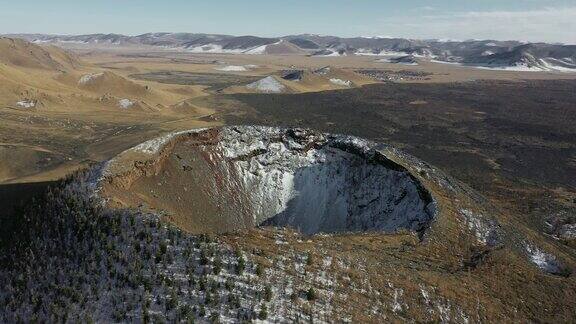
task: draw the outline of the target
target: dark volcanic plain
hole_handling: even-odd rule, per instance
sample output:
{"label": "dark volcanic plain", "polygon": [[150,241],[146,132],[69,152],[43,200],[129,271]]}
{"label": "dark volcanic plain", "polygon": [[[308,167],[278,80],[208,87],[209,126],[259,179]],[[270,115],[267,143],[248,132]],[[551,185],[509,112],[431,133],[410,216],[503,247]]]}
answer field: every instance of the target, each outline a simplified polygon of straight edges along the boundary
{"label": "dark volcanic plain", "polygon": [[307,127],[327,132],[351,134],[392,144],[444,170],[475,188],[537,229],[553,232],[558,225],[573,221],[576,204],[576,91],[576,80],[555,81],[481,81],[446,84],[375,84],[356,89],[315,93],[283,95],[240,94],[219,96],[207,99],[212,106],[221,107],[221,113],[227,124],[257,124]]}

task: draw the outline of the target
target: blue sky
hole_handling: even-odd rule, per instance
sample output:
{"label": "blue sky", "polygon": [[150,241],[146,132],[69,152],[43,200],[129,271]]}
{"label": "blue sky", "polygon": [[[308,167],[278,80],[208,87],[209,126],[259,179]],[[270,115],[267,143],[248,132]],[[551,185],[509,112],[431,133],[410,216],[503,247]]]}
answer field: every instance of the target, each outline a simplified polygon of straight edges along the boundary
{"label": "blue sky", "polygon": [[58,34],[119,33],[132,35],[150,32],[198,32],[240,35],[277,36],[302,33],[326,34],[341,36],[388,36],[418,38],[464,39],[517,39],[521,40],[576,43],[576,0],[448,0],[434,1],[412,0],[266,0],[212,0],[196,1],[174,0],[155,1],[143,0],[102,0],[96,1],[48,0],[0,0],[0,33],[47,33]]}

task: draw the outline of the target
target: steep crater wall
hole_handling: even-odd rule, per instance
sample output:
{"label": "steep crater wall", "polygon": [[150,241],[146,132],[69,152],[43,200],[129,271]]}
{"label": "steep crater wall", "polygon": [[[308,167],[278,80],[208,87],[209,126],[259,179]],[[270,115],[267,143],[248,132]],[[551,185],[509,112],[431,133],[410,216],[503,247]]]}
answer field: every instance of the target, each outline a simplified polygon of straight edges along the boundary
{"label": "steep crater wall", "polygon": [[133,166],[121,172],[114,171],[114,163],[126,164],[126,160],[111,163],[101,195],[120,206],[139,207],[159,212],[184,229],[194,233],[223,232],[263,225],[288,226],[299,229],[304,234],[373,231],[393,232],[404,228],[422,234],[434,218],[436,205],[430,192],[404,167],[390,160],[377,150],[377,144],[348,136],[321,134],[306,130],[246,126],[218,128],[180,133],[159,141],[145,143],[128,153],[136,154],[145,152],[152,156],[142,161],[131,162]]}

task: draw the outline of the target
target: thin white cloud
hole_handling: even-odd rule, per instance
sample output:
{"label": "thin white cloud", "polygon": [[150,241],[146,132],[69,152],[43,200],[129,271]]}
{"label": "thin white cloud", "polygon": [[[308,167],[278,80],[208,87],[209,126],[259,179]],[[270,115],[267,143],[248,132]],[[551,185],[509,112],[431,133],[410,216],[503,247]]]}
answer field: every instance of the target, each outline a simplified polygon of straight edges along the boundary
{"label": "thin white cloud", "polygon": [[[576,44],[576,6],[561,8],[545,8],[537,10],[513,11],[480,11],[456,12],[437,14],[425,14],[418,16],[397,16],[383,19],[377,28],[380,33],[394,34],[402,37],[423,38],[476,39],[521,40],[535,42],[540,41]],[[363,30],[364,34],[370,33]]]}
{"label": "thin white cloud", "polygon": [[576,7],[570,8],[549,8],[551,7],[537,10],[517,11],[473,11],[461,13],[460,16],[464,17],[475,18],[495,18],[499,19],[536,18],[553,18],[559,15],[567,15],[565,14],[573,15],[576,11]]}
{"label": "thin white cloud", "polygon": [[431,6],[423,6],[416,9],[418,9],[424,11],[435,11],[436,9],[435,7]]}

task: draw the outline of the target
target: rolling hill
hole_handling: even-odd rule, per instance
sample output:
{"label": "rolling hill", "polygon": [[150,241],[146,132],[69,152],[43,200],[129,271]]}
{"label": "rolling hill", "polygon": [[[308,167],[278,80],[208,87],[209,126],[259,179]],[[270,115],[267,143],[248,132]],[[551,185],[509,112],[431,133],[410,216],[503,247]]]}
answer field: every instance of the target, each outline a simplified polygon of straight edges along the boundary
{"label": "rolling hill", "polygon": [[149,85],[134,81],[114,72],[104,70],[82,61],[73,53],[50,44],[35,44],[21,39],[1,37],[0,42],[0,92],[0,104],[9,107],[20,109],[32,109],[49,108],[53,110],[76,110],[100,108],[126,108],[150,110],[158,105],[168,106],[176,103],[186,97],[154,88]]}

